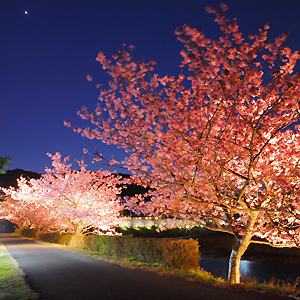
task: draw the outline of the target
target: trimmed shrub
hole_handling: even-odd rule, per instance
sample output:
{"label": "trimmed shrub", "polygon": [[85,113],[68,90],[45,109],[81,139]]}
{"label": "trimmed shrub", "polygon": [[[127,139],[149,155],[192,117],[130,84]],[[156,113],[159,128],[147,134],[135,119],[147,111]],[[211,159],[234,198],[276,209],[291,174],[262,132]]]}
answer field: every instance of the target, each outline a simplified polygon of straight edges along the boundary
{"label": "trimmed shrub", "polygon": [[200,256],[198,242],[192,239],[185,240],[185,239],[176,240],[170,239],[142,238],[138,238],[114,236],[89,236],[85,238],[83,249],[99,252],[106,255],[116,256],[122,258],[133,259],[144,262],[151,263],[159,263],[171,267],[186,270],[193,269],[197,269],[199,265]]}
{"label": "trimmed shrub", "polygon": [[163,256],[165,261],[164,264],[170,267],[172,267],[185,270],[194,269],[198,268],[199,264],[200,256],[198,248],[198,242],[192,239],[186,240],[170,240],[164,245],[163,250]]}
{"label": "trimmed shrub", "polygon": [[[71,234],[49,233],[39,233],[38,239],[48,242],[72,246],[80,249],[94,251],[106,255],[115,256],[122,258],[150,263],[158,263],[170,267],[185,270],[198,269],[200,257],[198,242],[192,239],[176,239],[141,238],[124,236],[101,236],[95,235],[83,236],[75,236]],[[35,230],[21,230],[19,234],[29,237],[37,237]]]}
{"label": "trimmed shrub", "polygon": [[85,245],[85,236],[79,235],[81,236],[72,235],[70,240],[68,244],[70,246],[75,247],[80,249],[84,249],[86,248]]}
{"label": "trimmed shrub", "polygon": [[36,230],[26,229],[22,229],[20,233],[21,235],[29,238],[35,238],[36,236],[36,232],[37,232]]}
{"label": "trimmed shrub", "polygon": [[24,229],[20,228],[15,228],[15,233],[18,235],[22,235],[22,230]]}
{"label": "trimmed shrub", "polygon": [[48,233],[42,232],[44,233],[40,233],[39,238],[41,240],[46,242],[55,243],[57,242],[57,238],[56,233]]}
{"label": "trimmed shrub", "polygon": [[68,233],[61,233],[63,234],[58,234],[57,241],[58,244],[64,245],[68,245],[72,237],[72,234]]}
{"label": "trimmed shrub", "polygon": [[68,245],[73,235],[69,233],[60,233],[56,232],[54,233],[40,233],[39,235],[39,239],[46,242],[55,243],[63,245]]}

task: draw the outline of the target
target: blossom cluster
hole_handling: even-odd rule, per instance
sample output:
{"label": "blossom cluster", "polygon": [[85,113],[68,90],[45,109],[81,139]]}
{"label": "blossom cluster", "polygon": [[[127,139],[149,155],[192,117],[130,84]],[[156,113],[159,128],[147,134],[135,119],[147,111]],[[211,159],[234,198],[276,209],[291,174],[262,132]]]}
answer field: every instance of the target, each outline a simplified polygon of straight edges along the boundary
{"label": "blossom cluster", "polygon": [[95,231],[104,233],[111,233],[115,232],[115,228],[122,225],[125,220],[119,216],[123,207],[118,196],[121,191],[121,184],[122,178],[115,174],[105,171],[100,170],[96,172],[87,171],[86,166],[83,161],[78,161],[80,170],[71,170],[71,164],[68,164],[68,156],[61,161],[61,155],[57,153],[54,155],[48,154],[52,161],[53,168],[46,168],[45,172],[40,179],[26,179],[22,177],[18,180],[18,188],[1,189],[6,195],[6,201],[1,203],[1,217],[8,219],[22,228],[31,228],[44,231],[52,231],[71,232],[78,235],[87,232]]}

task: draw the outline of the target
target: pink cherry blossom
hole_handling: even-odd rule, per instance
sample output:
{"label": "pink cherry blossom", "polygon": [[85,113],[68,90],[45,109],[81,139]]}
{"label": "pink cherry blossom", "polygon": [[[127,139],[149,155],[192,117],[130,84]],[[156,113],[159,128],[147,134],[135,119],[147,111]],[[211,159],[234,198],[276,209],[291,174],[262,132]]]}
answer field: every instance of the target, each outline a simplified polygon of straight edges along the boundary
{"label": "pink cherry blossom", "polygon": [[122,226],[125,219],[120,217],[120,212],[123,208],[118,196],[121,191],[121,177],[108,171],[100,171],[95,172],[87,171],[84,161],[78,161],[79,171],[71,170],[71,164],[67,164],[68,156],[61,161],[61,155],[57,152],[55,155],[47,154],[52,160],[52,169],[46,167],[46,173],[42,175],[40,179],[33,179],[27,180],[21,177],[18,181],[18,188],[1,189],[7,196],[5,201],[1,204],[1,213],[0,217],[5,218],[15,223],[22,228],[32,228],[44,231],[54,231],[71,232],[77,235],[81,234],[87,231],[94,231],[101,234],[114,233],[117,226]]}
{"label": "pink cherry blossom", "polygon": [[[278,247],[300,247],[300,228],[299,182],[300,138],[299,125],[290,130],[300,117],[300,74],[294,70],[300,54],[283,45],[288,35],[282,35],[273,42],[268,40],[268,25],[261,27],[259,33],[248,38],[243,36],[235,20],[226,19],[225,11],[227,7],[222,4],[220,13],[212,7],[206,10],[214,14],[222,32],[221,38],[213,40],[206,38],[203,32],[185,25],[176,30],[177,37],[184,45],[181,67],[185,69],[180,76],[160,76],[153,71],[154,62],[134,63],[124,48],[116,55],[114,64],[101,52],[97,59],[112,78],[108,89],[101,92],[100,98],[103,109],[90,114],[85,106],[79,114],[83,119],[90,119],[94,127],[83,129],[82,134],[125,149],[127,156],[122,163],[124,168],[131,171],[136,183],[151,186],[148,196],[152,201],[145,201],[141,196],[137,200],[129,199],[127,205],[136,212],[154,216],[170,216],[180,219],[190,219],[212,230],[226,232],[234,235],[237,241],[231,256],[230,278],[233,283],[240,282],[239,261],[250,243],[262,243]],[[111,111],[111,116],[107,118],[104,111]],[[272,70],[270,74],[264,74],[268,68]]]}

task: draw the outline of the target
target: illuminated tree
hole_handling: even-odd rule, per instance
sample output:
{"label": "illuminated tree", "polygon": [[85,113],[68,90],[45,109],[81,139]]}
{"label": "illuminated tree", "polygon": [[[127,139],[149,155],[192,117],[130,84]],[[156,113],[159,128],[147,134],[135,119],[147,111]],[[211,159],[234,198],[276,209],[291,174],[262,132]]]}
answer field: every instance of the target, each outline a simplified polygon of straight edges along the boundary
{"label": "illuminated tree", "polygon": [[[107,171],[102,171],[92,172],[85,169],[86,166],[83,161],[78,162],[80,169],[79,171],[71,170],[71,164],[67,164],[68,157],[61,161],[61,155],[57,153],[54,155],[48,154],[52,159],[53,169],[46,168],[46,173],[42,175],[40,179],[32,179],[28,181],[21,178],[18,182],[18,189],[2,189],[15,202],[11,202],[13,207],[10,211],[9,201],[7,207],[12,219],[21,219],[21,222],[32,222],[32,213],[35,218],[34,228],[41,227],[45,228],[45,223],[50,223],[55,230],[66,231],[79,235],[90,230],[105,233],[114,233],[115,227],[122,224],[123,219],[118,217],[123,207],[120,203],[120,199],[116,196],[121,193],[121,178],[118,176]],[[25,218],[19,215],[25,213]]]}
{"label": "illuminated tree", "polygon": [[15,224],[19,227],[23,229],[35,229],[39,231],[49,231],[56,230],[55,225],[58,221],[51,208],[50,209],[40,203],[41,202],[39,198],[41,197],[40,188],[33,179],[29,181],[21,176],[17,181],[18,188],[16,189],[12,187],[8,189],[0,189],[7,195],[3,198],[6,200],[1,203],[1,209],[0,218],[8,220]]}
{"label": "illuminated tree", "polygon": [[[299,175],[300,146],[299,141],[299,125],[295,125],[299,118],[300,74],[293,71],[300,54],[283,45],[288,34],[281,35],[273,43],[267,40],[268,25],[263,26],[258,34],[244,39],[235,20],[229,20],[225,18],[226,5],[221,4],[221,13],[212,8],[207,8],[208,12],[214,13],[223,35],[217,41],[206,38],[203,32],[186,25],[176,30],[179,40],[183,42],[186,49],[181,52],[183,72],[178,77],[160,76],[153,73],[154,62],[146,63],[133,62],[129,53],[122,49],[114,57],[114,63],[99,52],[97,59],[112,78],[109,89],[101,91],[99,103],[94,113],[90,113],[86,107],[81,108],[80,116],[92,122],[94,128],[73,128],[87,137],[99,139],[108,144],[124,148],[128,155],[123,162],[110,161],[111,165],[121,165],[132,172],[136,183],[150,186],[151,201],[128,200],[128,206],[137,212],[157,216],[163,215],[194,220],[209,229],[234,234],[236,242],[232,249],[229,268],[229,278],[232,283],[240,283],[240,260],[250,243],[261,243],[279,247],[299,247],[300,238]],[[97,152],[96,161],[104,158]]]}

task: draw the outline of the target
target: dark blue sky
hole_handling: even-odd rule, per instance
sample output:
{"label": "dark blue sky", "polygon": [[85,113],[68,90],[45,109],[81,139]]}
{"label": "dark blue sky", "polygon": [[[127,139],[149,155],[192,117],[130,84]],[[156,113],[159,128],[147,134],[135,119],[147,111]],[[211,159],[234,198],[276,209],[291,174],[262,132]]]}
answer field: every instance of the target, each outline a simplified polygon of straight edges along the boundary
{"label": "dark blue sky", "polygon": [[[0,0],[0,101],[1,105],[0,120],[6,120],[0,127],[0,156],[10,156],[13,160],[8,169],[19,168],[30,171],[43,172],[46,166],[51,166],[51,161],[46,155],[47,151],[51,153],[60,152],[64,156],[71,155],[70,161],[83,158],[88,164],[91,160],[90,156],[83,154],[83,146],[93,151],[93,142],[102,153],[108,157],[115,153],[118,159],[122,156],[116,148],[104,145],[99,141],[91,141],[82,137],[63,125],[64,119],[75,125],[84,127],[91,125],[86,121],[82,121],[77,115],[77,111],[84,105],[91,109],[95,108],[99,92],[92,83],[86,80],[87,74],[91,74],[95,80],[105,86],[107,78],[96,60],[97,52],[102,51],[108,55],[114,54],[124,43],[135,46],[134,55],[137,60],[143,55],[146,61],[153,60],[157,62],[155,69],[160,75],[176,75],[179,71],[181,44],[174,35],[175,28],[186,23],[196,28],[200,22],[204,32],[211,38],[217,38],[220,33],[217,26],[213,21],[214,16],[205,12],[205,5],[218,7],[221,2],[228,4],[229,8],[228,14],[230,18],[236,17],[243,33],[248,34],[255,34],[262,25],[269,21],[271,39],[285,32],[291,31],[287,43],[293,50],[300,50],[300,0],[233,0],[229,1],[173,0],[131,0],[26,0]],[[89,164],[89,169],[96,170],[98,166]]]}

